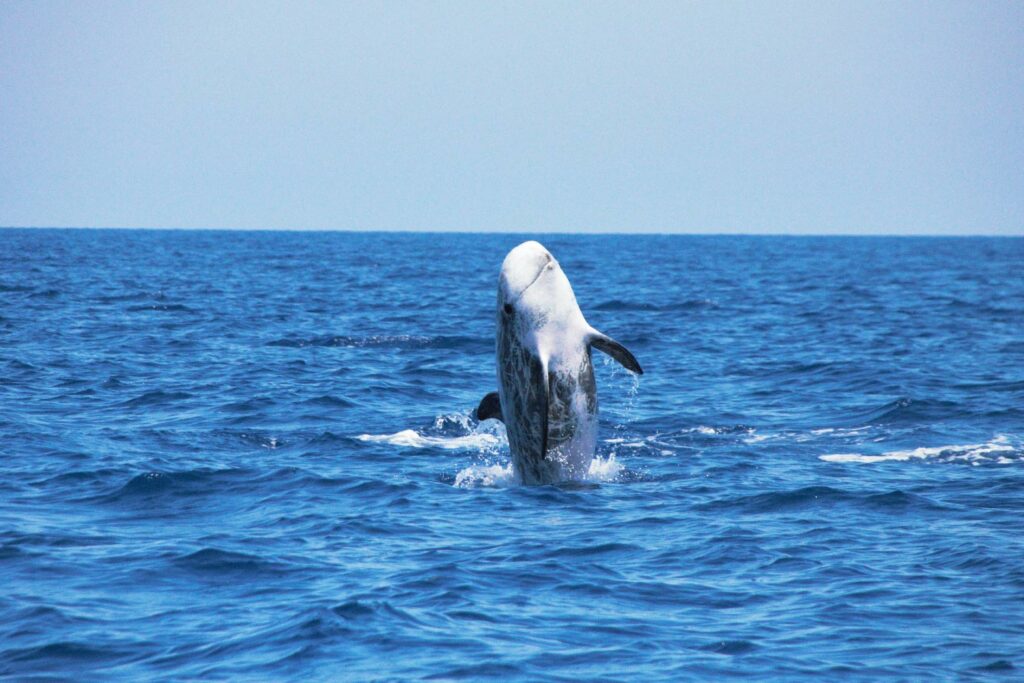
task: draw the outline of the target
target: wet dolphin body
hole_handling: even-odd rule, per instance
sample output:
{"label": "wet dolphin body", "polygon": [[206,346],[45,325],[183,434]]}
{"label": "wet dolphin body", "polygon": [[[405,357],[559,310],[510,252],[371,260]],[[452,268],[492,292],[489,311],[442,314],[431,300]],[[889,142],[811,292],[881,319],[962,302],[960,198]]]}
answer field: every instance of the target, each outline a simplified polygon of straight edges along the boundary
{"label": "wet dolphin body", "polygon": [[496,356],[499,391],[486,395],[476,410],[478,419],[496,418],[505,423],[515,471],[526,485],[580,479],[587,474],[597,441],[598,403],[590,349],[595,348],[605,352],[635,374],[644,372],[632,354],[623,346],[590,326],[581,312],[568,279],[553,256],[537,241],[527,241],[513,249],[503,261],[498,287]]}

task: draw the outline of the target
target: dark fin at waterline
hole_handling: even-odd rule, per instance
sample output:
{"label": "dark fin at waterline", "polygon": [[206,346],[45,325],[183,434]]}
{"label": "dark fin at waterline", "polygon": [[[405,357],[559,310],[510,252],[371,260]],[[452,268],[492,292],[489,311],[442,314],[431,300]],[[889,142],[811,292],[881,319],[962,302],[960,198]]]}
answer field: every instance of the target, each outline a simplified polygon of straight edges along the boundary
{"label": "dark fin at waterline", "polygon": [[594,331],[593,335],[590,342],[591,346],[609,355],[627,369],[639,375],[643,375],[643,370],[632,353],[621,344],[604,334]]}
{"label": "dark fin at waterline", "polygon": [[484,397],[477,408],[475,415],[477,420],[482,421],[486,419],[495,419],[504,422],[498,392],[491,392]]}

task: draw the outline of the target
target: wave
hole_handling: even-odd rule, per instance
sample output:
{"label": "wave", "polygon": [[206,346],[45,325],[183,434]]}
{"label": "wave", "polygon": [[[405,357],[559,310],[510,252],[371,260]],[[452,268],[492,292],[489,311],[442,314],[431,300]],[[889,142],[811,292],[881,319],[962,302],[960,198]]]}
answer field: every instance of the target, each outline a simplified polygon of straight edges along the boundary
{"label": "wave", "polygon": [[777,491],[720,499],[703,504],[699,508],[707,510],[715,510],[729,508],[741,508],[749,512],[772,512],[795,509],[810,506],[830,505],[850,499],[853,494],[827,486],[809,486],[789,491]]}
{"label": "wave", "polygon": [[689,299],[661,304],[655,304],[648,302],[639,302],[617,299],[612,299],[595,305],[593,310],[610,311],[679,311],[706,308],[718,308],[718,302],[711,299]]}
{"label": "wave", "polygon": [[645,302],[633,302],[617,299],[614,299],[597,304],[593,310],[610,311],[654,311],[659,310],[660,306]]}
{"label": "wave", "polygon": [[309,338],[282,338],[265,343],[269,346],[292,348],[317,347],[367,348],[444,348],[448,349],[469,348],[491,348],[494,340],[490,339],[456,336],[387,335],[352,336],[344,335],[323,335]]}
{"label": "wave", "polygon": [[325,395],[303,400],[302,404],[330,408],[351,408],[355,406],[355,403],[345,398],[339,396]]}
{"label": "wave", "polygon": [[448,450],[472,450],[493,452],[507,443],[503,426],[494,423],[480,424],[464,413],[438,415],[430,426],[421,430],[406,429],[390,434],[358,434],[357,439],[364,442],[381,443],[412,448],[442,448]]}
{"label": "wave", "polygon": [[144,304],[140,305],[130,306],[125,309],[129,312],[147,312],[151,311],[160,312],[192,312],[193,309],[183,304]]}
{"label": "wave", "polygon": [[29,286],[13,284],[0,283],[0,293],[13,293],[28,292],[35,291],[33,287]]}
{"label": "wave", "polygon": [[407,429],[391,434],[382,434],[378,435],[362,434],[355,437],[361,441],[368,442],[388,443],[392,445],[416,448],[429,448],[434,447],[454,450],[465,449],[474,449],[479,450],[499,446],[502,442],[498,436],[488,433],[479,433],[456,437],[425,436],[412,429]]}
{"label": "wave", "polygon": [[755,428],[747,425],[739,424],[728,426],[719,426],[697,425],[643,436],[637,435],[628,437],[617,435],[604,439],[603,442],[615,448],[624,448],[639,451],[643,454],[669,456],[685,450],[732,442],[743,443],[753,443],[770,437],[757,435]]}
{"label": "wave", "polygon": [[244,431],[238,432],[230,430],[217,430],[216,434],[241,441],[246,444],[272,450],[284,447],[287,443],[279,437],[270,434],[257,431]]}
{"label": "wave", "polygon": [[193,396],[187,392],[173,391],[168,392],[161,390],[153,390],[126,401],[122,405],[126,407],[137,407],[152,406],[183,401]]}
{"label": "wave", "polygon": [[115,542],[115,537],[100,535],[91,532],[87,533],[67,533],[57,532],[23,533],[14,531],[0,532],[0,547],[8,549],[16,549],[24,547],[33,548],[58,548],[104,546]]}
{"label": "wave", "polygon": [[3,651],[0,660],[0,675],[25,675],[29,673],[38,673],[51,672],[57,664],[66,667],[92,667],[102,663],[107,665],[129,658],[132,654],[130,650],[111,647],[103,647],[90,643],[71,641],[57,641],[38,646],[12,649]]}
{"label": "wave", "polygon": [[717,641],[700,647],[699,649],[718,654],[733,655],[745,654],[757,649],[758,646],[753,642],[746,640],[730,640],[728,641]]}
{"label": "wave", "polygon": [[177,566],[194,572],[205,573],[237,573],[246,575],[272,573],[280,573],[285,569],[279,564],[251,554],[222,550],[214,548],[204,548],[177,558],[174,562]]}
{"label": "wave", "polygon": [[242,413],[248,413],[270,408],[276,405],[276,401],[268,397],[250,397],[241,401],[236,401],[223,405],[222,409],[226,411]]}
{"label": "wave", "polygon": [[911,507],[926,510],[940,510],[944,508],[922,496],[898,490],[881,493],[863,493],[843,490],[827,486],[808,486],[792,490],[776,491],[719,499],[698,506],[699,509],[710,510],[738,509],[748,513],[772,513],[812,508],[831,507],[843,504],[850,504],[884,510],[902,511]]}
{"label": "wave", "polygon": [[962,417],[966,414],[966,407],[957,402],[931,399],[917,399],[905,396],[896,399],[881,406],[867,409],[853,416],[851,424],[856,425],[889,424],[915,424],[923,422],[931,422]]}
{"label": "wave", "polygon": [[215,491],[228,482],[247,479],[255,475],[252,471],[241,469],[196,469],[196,470],[173,472],[148,472],[136,475],[114,492],[105,497],[106,502],[119,502],[142,498],[147,499],[156,496],[178,493],[194,493],[206,491]]}
{"label": "wave", "polygon": [[998,435],[986,443],[922,447],[906,450],[894,450],[879,454],[837,453],[820,455],[819,459],[827,462],[840,463],[873,463],[889,461],[932,460],[939,462],[957,462],[978,465],[983,463],[1010,464],[1024,462],[1024,444],[1005,435]]}

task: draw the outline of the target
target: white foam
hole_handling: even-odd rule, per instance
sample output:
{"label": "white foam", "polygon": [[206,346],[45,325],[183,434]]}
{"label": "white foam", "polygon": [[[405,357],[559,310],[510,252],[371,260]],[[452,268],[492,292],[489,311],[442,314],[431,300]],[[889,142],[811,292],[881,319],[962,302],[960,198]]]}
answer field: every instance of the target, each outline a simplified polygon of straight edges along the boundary
{"label": "white foam", "polygon": [[1004,435],[998,435],[987,443],[925,447],[908,450],[902,450],[886,452],[879,455],[871,455],[855,453],[841,453],[819,455],[820,460],[836,463],[871,463],[887,461],[906,461],[914,459],[927,459],[932,458],[946,462],[967,462],[974,464],[990,461],[999,464],[1010,464],[1021,460],[1000,455],[994,458],[992,454],[1005,454],[1017,452],[1019,444],[1015,445]]}
{"label": "white foam", "polygon": [[608,440],[605,442],[625,448],[638,449],[645,448],[649,444],[645,441],[626,441],[624,438],[617,441]]}
{"label": "white foam", "polygon": [[788,441],[804,442],[813,441],[821,437],[840,438],[859,437],[870,427],[857,427],[855,428],[823,428],[804,431],[785,430],[776,432],[759,433],[754,429],[750,429],[748,435],[743,438],[744,443],[753,444],[769,441],[790,440]]}
{"label": "white foam", "polygon": [[703,425],[699,425],[694,427],[683,429],[680,433],[694,433],[708,436],[727,435],[732,435],[738,433],[748,434],[753,434],[757,431],[751,427],[738,426],[734,427],[716,427]]}
{"label": "white foam", "polygon": [[463,488],[492,487],[502,488],[517,484],[518,480],[513,470],[511,463],[503,464],[473,465],[462,470],[456,475],[454,486]]}
{"label": "white foam", "polygon": [[[485,462],[472,465],[463,469],[456,475],[454,485],[462,488],[483,487],[506,487],[521,483],[507,457],[507,450],[504,457],[498,454],[508,445],[504,425],[491,423],[485,424],[475,424],[468,416],[461,414],[439,415],[426,433],[408,428],[392,434],[361,434],[355,438],[365,442],[383,443],[406,448],[437,448],[475,451],[488,460],[499,458],[501,462]],[[626,468],[617,461],[614,451],[606,458],[595,455],[583,480],[589,482],[614,482]],[[428,432],[451,429],[453,425],[457,427],[456,431],[469,432],[450,436],[433,435]],[[629,443],[623,439],[608,439],[609,442],[632,448],[644,447],[642,442]]]}
{"label": "white foam", "polygon": [[[441,448],[451,450],[472,450],[493,452],[506,443],[504,427],[495,423],[475,424],[466,414],[456,413],[436,416],[431,428],[421,431],[407,429],[391,434],[362,434],[355,437],[361,441],[383,443],[409,448]],[[450,435],[436,434],[447,430],[456,432]]]}
{"label": "white foam", "polygon": [[[489,487],[503,488],[517,485],[521,483],[514,471],[511,462],[472,465],[458,472],[453,485],[464,488]],[[616,481],[625,468],[612,452],[607,458],[595,456],[591,462],[587,474],[581,481],[595,483],[612,482]]]}
{"label": "white foam", "polygon": [[425,436],[412,429],[407,429],[391,434],[374,435],[370,434],[362,434],[356,437],[361,441],[387,443],[392,445],[415,448],[438,447],[451,450],[470,449],[482,450],[499,446],[503,442],[497,435],[483,432],[451,437]]}
{"label": "white foam", "polygon": [[838,437],[844,437],[853,436],[861,434],[869,429],[866,425],[861,427],[847,428],[826,428],[811,430],[810,434],[819,436],[822,435],[830,435]]}

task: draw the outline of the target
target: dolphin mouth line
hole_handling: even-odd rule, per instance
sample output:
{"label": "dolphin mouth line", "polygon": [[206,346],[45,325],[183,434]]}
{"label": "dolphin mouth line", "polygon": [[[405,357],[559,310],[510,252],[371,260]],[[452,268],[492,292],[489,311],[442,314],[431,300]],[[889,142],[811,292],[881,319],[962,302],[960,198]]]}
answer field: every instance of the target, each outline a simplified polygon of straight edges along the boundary
{"label": "dolphin mouth line", "polygon": [[537,282],[542,275],[549,269],[552,262],[552,259],[549,255],[546,263],[538,272],[528,285],[522,289],[516,299],[517,301],[522,298],[530,287]]}

